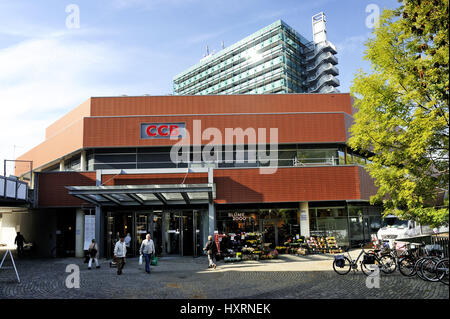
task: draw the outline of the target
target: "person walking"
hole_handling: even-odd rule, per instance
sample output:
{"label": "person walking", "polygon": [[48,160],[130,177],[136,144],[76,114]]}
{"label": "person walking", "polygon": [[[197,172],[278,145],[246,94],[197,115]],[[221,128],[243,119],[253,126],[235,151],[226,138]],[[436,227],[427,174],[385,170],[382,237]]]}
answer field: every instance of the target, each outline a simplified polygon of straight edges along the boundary
{"label": "person walking", "polygon": [[125,238],[125,243],[127,248],[127,252],[130,253],[131,251],[131,238],[130,233],[127,233],[127,236]]}
{"label": "person walking", "polygon": [[144,255],[145,261],[145,271],[150,274],[150,267],[152,255],[153,254],[155,253],[155,246],[150,234],[146,234],[146,238],[142,243],[140,249],[140,255]]}
{"label": "person walking", "polygon": [[95,261],[96,267],[97,269],[100,268],[99,261],[98,263],[99,253],[98,246],[95,240],[96,239],[92,239],[92,243],[90,245],[88,249],[88,252],[90,257],[88,265],[88,269],[91,270],[92,265],[92,261]]}
{"label": "person walking", "polygon": [[22,257],[23,255],[23,249],[25,240],[23,236],[20,232],[17,232],[17,236],[15,238],[14,244],[18,245],[17,246],[17,249],[18,257]]}
{"label": "person walking", "polygon": [[217,248],[216,244],[212,239],[212,235],[208,236],[208,240],[204,249],[203,247],[203,250],[207,250],[206,251],[208,258],[209,264],[208,268],[212,268],[216,269],[216,262],[215,257],[217,253]]}
{"label": "person walking", "polygon": [[117,262],[117,274],[120,275],[122,274],[122,270],[124,266],[125,262],[126,252],[126,245],[124,241],[124,236],[120,234],[120,239],[116,244],[114,250],[114,257],[116,258]]}

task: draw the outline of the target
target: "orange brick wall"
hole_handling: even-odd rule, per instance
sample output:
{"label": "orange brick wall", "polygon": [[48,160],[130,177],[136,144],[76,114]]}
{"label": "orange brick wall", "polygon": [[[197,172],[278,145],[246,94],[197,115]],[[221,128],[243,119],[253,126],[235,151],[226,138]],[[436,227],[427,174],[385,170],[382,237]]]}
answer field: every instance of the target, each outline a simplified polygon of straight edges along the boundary
{"label": "orange brick wall", "polygon": [[[258,169],[214,169],[214,182],[216,186],[216,204],[235,203],[258,203],[281,202],[318,201],[332,201],[365,199],[376,192],[370,177],[357,166],[332,166],[324,167],[279,168],[274,174],[260,174]],[[82,205],[82,201],[70,195],[64,186],[82,186],[95,185],[95,172],[56,172],[39,174],[39,205],[44,207],[69,206],[76,207]],[[104,185],[181,184],[186,174],[131,174],[129,175],[106,175],[102,176]],[[207,183],[207,173],[198,173],[188,175],[185,180],[185,184],[198,183]],[[371,187],[361,191],[361,180]]]}
{"label": "orange brick wall", "polygon": [[68,190],[64,186],[96,186],[96,172],[50,172],[48,173],[38,173],[38,205],[41,207],[80,207],[84,205],[90,206],[91,205],[73,196],[68,194]]}
{"label": "orange brick wall", "polygon": [[91,98],[91,116],[111,116],[137,115],[186,114],[260,113],[287,112],[345,112],[352,115],[352,103],[350,94],[346,93],[341,94],[271,94],[255,95],[251,94],[239,95],[167,96],[116,97],[95,97]]}
{"label": "orange brick wall", "polygon": [[[264,115],[260,114],[242,115],[201,116],[145,117],[126,117],[92,118],[85,118],[84,147],[114,147],[164,145],[172,145],[178,142],[167,139],[140,139],[140,123],[165,122],[173,123],[178,122],[185,122],[187,129],[191,135],[191,141],[193,141],[193,120],[201,120],[202,130],[211,127],[218,128],[222,133],[222,144],[225,144],[225,128],[240,128],[244,129],[253,128],[257,134],[259,128],[266,128],[266,141],[269,141],[270,128],[278,128],[278,143],[317,143],[346,142],[345,113],[305,113],[303,114],[286,114]],[[201,143],[206,144],[211,141],[207,140]]]}
{"label": "orange brick wall", "polygon": [[[62,157],[78,151],[83,147],[143,146],[148,145],[170,145],[174,143],[167,140],[141,140],[139,134],[139,125],[141,121],[150,122],[187,122],[188,130],[193,119],[202,119],[203,127],[232,128],[240,127],[244,129],[249,127],[258,128],[279,127],[280,143],[302,143],[337,142],[346,140],[345,123],[349,123],[349,116],[352,112],[352,101],[349,94],[265,94],[263,95],[221,95],[199,96],[152,96],[130,97],[92,97],[56,121],[46,129],[46,140],[16,159],[23,160],[32,160],[34,170]],[[15,173],[18,177],[26,172],[27,167],[19,165]],[[287,114],[290,112],[303,112],[303,114]],[[284,114],[261,114],[263,113],[286,113]],[[237,112],[239,115],[224,115]],[[129,117],[143,115],[147,117]],[[343,112],[347,115],[332,112]],[[319,114],[317,112],[330,112]]]}

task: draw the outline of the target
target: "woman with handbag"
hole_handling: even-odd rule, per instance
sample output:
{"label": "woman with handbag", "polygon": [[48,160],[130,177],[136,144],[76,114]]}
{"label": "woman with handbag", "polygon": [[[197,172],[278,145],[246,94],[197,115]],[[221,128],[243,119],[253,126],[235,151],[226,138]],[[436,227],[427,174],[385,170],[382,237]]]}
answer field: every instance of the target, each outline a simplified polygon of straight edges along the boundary
{"label": "woman with handbag", "polygon": [[212,268],[216,269],[216,262],[215,257],[217,253],[217,248],[216,244],[212,239],[212,235],[208,236],[208,240],[204,249],[203,247],[203,250],[207,250],[206,251],[208,258],[209,264],[208,268]]}
{"label": "woman with handbag", "polygon": [[98,246],[95,240],[96,239],[92,239],[92,242],[89,247],[88,252],[90,257],[88,265],[88,269],[90,270],[92,266],[92,262],[94,259],[96,266],[97,269],[100,268],[98,260],[99,254],[98,250]]}

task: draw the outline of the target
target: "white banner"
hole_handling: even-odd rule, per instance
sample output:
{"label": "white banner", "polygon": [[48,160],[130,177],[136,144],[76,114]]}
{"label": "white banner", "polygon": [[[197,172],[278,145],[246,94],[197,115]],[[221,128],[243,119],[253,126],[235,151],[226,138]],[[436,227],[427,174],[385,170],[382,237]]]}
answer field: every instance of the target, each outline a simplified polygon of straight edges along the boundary
{"label": "white banner", "polygon": [[84,246],[84,250],[88,250],[89,249],[89,245],[92,243],[92,239],[96,239],[95,236],[95,215],[85,215],[85,219]]}

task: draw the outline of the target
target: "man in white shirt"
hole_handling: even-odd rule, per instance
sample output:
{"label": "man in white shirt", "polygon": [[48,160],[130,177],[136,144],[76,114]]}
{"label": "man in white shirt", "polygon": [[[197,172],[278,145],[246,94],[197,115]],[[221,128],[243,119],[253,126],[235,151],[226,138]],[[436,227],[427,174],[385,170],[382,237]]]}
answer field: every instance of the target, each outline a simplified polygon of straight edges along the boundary
{"label": "man in white shirt", "polygon": [[117,262],[117,274],[120,275],[122,274],[122,270],[125,263],[126,251],[126,244],[124,240],[124,236],[120,234],[120,239],[116,244],[114,250],[114,257],[116,258]]}
{"label": "man in white shirt", "polygon": [[140,250],[141,255],[144,255],[146,264],[145,267],[145,271],[150,274],[150,266],[151,260],[150,260],[153,253],[155,253],[155,246],[150,234],[148,234],[147,233],[145,241],[144,239],[141,245]]}

